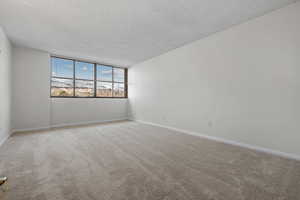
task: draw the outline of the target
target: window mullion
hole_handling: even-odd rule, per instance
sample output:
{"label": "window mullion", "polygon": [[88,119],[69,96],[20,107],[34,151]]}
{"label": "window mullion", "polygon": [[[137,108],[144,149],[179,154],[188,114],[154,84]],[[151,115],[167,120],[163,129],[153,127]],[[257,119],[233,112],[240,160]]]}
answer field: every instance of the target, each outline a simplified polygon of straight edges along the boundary
{"label": "window mullion", "polygon": [[114,97],[114,67],[112,67],[112,97]]}
{"label": "window mullion", "polygon": [[97,95],[96,92],[97,94],[97,66],[95,62],[94,64],[94,97],[98,96]]}
{"label": "window mullion", "polygon": [[128,94],[127,95],[128,90],[128,84],[127,86],[128,82],[128,76],[127,78],[128,74],[128,72],[126,68],[124,71],[124,88],[125,86],[124,90],[125,94],[124,95],[125,98],[129,96],[127,96]]}
{"label": "window mullion", "polygon": [[75,97],[75,60],[73,60],[73,97]]}

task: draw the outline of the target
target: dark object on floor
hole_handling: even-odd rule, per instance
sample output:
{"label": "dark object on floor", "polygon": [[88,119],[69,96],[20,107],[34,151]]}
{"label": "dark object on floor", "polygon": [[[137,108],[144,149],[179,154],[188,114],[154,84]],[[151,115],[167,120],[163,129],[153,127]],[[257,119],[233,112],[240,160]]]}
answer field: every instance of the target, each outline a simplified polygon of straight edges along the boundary
{"label": "dark object on floor", "polygon": [[0,177],[0,186],[1,186],[7,181],[7,177]]}

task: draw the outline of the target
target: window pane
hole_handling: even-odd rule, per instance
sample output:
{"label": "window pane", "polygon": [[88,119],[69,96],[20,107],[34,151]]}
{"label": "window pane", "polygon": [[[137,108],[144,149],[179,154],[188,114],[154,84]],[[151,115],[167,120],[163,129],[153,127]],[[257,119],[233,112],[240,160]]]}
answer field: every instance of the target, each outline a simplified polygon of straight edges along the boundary
{"label": "window pane", "polygon": [[78,79],[85,79],[94,80],[94,64],[89,63],[81,62],[76,61],[75,64],[75,78]]}
{"label": "window pane", "polygon": [[114,68],[113,72],[114,74],[114,81],[117,82],[124,82],[125,72],[125,70],[120,68]]}
{"label": "window pane", "polygon": [[114,87],[113,94],[114,97],[125,97],[125,88],[123,83],[114,83]]}
{"label": "window pane", "polygon": [[73,77],[73,62],[74,61],[65,59],[57,58],[52,57],[51,59],[51,63],[52,69],[51,68],[52,74],[52,76],[60,77],[71,78]]}
{"label": "window pane", "polygon": [[71,79],[66,79],[52,78],[51,85],[51,96],[73,96],[73,80]]}
{"label": "window pane", "polygon": [[112,97],[112,83],[108,82],[102,82],[98,81],[97,84],[97,97]]}
{"label": "window pane", "polygon": [[108,66],[101,65],[97,65],[97,80],[106,81],[112,81],[112,67]]}
{"label": "window pane", "polygon": [[94,96],[94,81],[89,81],[75,80],[75,96],[84,97],[90,97]]}

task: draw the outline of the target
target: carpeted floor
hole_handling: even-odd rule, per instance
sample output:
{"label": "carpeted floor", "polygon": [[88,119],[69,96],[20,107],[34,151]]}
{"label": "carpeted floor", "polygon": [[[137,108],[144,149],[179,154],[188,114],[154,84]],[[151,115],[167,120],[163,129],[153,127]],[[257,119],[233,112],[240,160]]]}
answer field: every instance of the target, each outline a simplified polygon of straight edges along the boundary
{"label": "carpeted floor", "polygon": [[81,127],[76,127],[36,132],[14,134],[0,149],[0,175],[6,175],[9,179],[8,185],[9,190],[4,193],[0,191],[0,200],[125,200],[183,200],[187,199],[200,200],[300,200],[300,162],[294,161],[208,140],[198,137],[184,134],[161,128],[133,122],[114,123]]}

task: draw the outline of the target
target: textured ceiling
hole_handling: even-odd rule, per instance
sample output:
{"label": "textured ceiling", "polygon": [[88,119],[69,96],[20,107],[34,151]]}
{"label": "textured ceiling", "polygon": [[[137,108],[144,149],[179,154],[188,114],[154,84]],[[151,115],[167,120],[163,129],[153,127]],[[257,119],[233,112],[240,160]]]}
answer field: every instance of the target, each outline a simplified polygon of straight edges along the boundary
{"label": "textured ceiling", "polygon": [[0,23],[14,44],[44,50],[54,54],[88,59],[100,62],[124,66],[129,66],[153,57],[180,46],[211,34],[283,6],[296,1],[293,0],[179,0],[55,0],[0,0]]}

